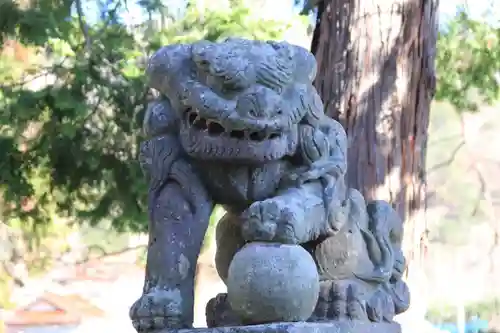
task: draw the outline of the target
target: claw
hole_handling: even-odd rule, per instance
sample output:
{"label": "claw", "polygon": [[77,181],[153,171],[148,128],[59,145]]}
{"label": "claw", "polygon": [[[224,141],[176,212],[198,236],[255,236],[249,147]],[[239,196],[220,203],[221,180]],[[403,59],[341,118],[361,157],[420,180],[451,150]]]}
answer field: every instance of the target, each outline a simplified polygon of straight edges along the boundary
{"label": "claw", "polygon": [[285,205],[275,200],[270,199],[264,201],[258,202],[251,205],[242,215],[244,221],[242,228],[242,236],[247,241],[275,241],[286,244],[294,244],[298,243],[295,231],[295,220],[293,215]]}
{"label": "claw", "polygon": [[134,328],[139,332],[144,332],[152,330],[160,330],[166,328],[178,329],[182,328],[186,328],[184,323],[180,306],[181,306],[175,298],[169,297],[170,296],[167,291],[161,290],[158,290],[142,295],[132,306],[129,313]]}
{"label": "claw", "polygon": [[271,241],[275,236],[277,226],[275,222],[271,220],[265,218],[261,207],[254,207],[254,209],[247,212],[249,213],[242,215],[246,222],[242,227],[242,232],[243,238],[247,241]]}

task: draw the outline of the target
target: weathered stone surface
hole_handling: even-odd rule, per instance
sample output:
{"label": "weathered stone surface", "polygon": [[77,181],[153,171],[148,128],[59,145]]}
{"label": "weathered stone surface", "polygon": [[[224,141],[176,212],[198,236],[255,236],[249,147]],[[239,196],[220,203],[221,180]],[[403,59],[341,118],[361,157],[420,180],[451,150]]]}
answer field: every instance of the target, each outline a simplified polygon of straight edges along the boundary
{"label": "weathered stone surface", "polygon": [[317,302],[319,293],[319,278],[313,258],[301,246],[281,244],[252,242],[242,248],[234,257],[230,265],[227,283],[228,296],[230,305],[234,312],[247,324],[289,321],[306,321],[312,314]]}
{"label": "weathered stone surface", "polygon": [[[170,45],[161,48],[150,59],[147,71],[150,87],[157,90],[160,96],[146,111],[144,130],[149,139],[141,145],[140,162],[149,180],[149,228],[150,238],[143,295],[132,306],[130,313],[134,327],[141,332],[164,329],[182,329],[191,327],[193,320],[193,292],[196,263],[214,204],[224,205],[227,212],[217,229],[217,270],[227,284],[231,261],[248,242],[271,242],[303,247],[313,257],[320,283],[319,291],[311,285],[311,290],[317,292],[318,301],[308,322],[358,320],[366,325],[332,324],[333,326],[307,324],[265,325],[261,329],[305,330],[304,325],[316,332],[345,331],[364,328],[372,332],[371,322],[392,322],[394,316],[409,307],[409,290],[401,278],[406,263],[401,250],[402,222],[389,203],[378,201],[367,203],[358,191],[346,187],[344,179],[347,171],[347,136],[341,124],[323,114],[324,106],[312,83],[316,74],[316,63],[313,55],[305,49],[283,42],[267,42],[230,38],[220,43],[201,41],[192,44]],[[234,274],[236,280],[229,283],[229,295],[219,295],[207,305],[208,324],[212,327],[244,324],[249,318],[253,322],[277,320],[281,305],[300,281],[300,274],[290,274],[281,291],[269,282],[270,295],[253,295],[252,304],[260,304],[263,308],[276,306],[275,313],[254,315],[237,301],[245,298],[244,277]],[[254,266],[240,269],[253,275],[272,276],[276,271],[269,267]],[[288,321],[303,319],[306,313],[298,302],[295,310],[287,307]],[[232,309],[228,300],[233,300],[237,309]],[[296,292],[297,298],[310,296]]]}
{"label": "weathered stone surface", "polygon": [[246,326],[239,326],[212,328],[199,328],[175,330],[163,330],[157,333],[401,333],[401,328],[399,324],[395,323],[371,323],[358,321],[344,320],[325,323],[308,323],[304,322],[286,323],[277,323],[260,325]]}

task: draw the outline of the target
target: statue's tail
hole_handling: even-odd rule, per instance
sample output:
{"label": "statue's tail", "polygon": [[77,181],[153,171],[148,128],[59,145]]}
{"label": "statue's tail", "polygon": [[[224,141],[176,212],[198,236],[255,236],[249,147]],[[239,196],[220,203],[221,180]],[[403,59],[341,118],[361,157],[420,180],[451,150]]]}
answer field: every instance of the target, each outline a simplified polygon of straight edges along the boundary
{"label": "statue's tail", "polygon": [[355,273],[355,276],[364,281],[383,283],[388,283],[392,274],[394,262],[394,253],[393,246],[389,238],[391,230],[389,230],[390,226],[387,222],[389,217],[387,214],[376,214],[380,212],[376,209],[370,209],[371,202],[367,207],[367,212],[369,220],[369,225],[368,230],[362,227],[360,229],[364,239],[370,259],[374,263],[374,268],[371,272],[363,273]]}

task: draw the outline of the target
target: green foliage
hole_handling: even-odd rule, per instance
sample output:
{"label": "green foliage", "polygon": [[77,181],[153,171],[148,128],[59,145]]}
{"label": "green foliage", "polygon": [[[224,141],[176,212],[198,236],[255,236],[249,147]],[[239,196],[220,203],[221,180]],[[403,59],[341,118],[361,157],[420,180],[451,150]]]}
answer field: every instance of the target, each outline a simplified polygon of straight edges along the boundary
{"label": "green foliage", "polygon": [[[230,36],[265,39],[278,39],[286,27],[286,23],[260,19],[255,11],[239,1],[232,1],[230,9],[201,12],[189,5],[182,19],[168,24],[162,31],[153,31],[151,21],[134,28],[116,22],[116,12],[126,4],[119,2],[109,4],[108,20],[92,25],[87,24],[85,19],[70,15],[72,6],[79,5],[77,0],[41,0],[21,6],[12,1],[2,1],[0,5],[0,35],[3,41],[13,41],[28,54],[28,61],[19,58],[19,54],[10,54],[5,46],[0,53],[0,78],[2,83],[0,101],[0,189],[5,201],[1,211],[6,222],[21,221],[32,226],[47,225],[55,214],[72,221],[98,223],[106,220],[117,230],[145,231],[146,227],[145,200],[148,189],[136,159],[138,145],[143,138],[140,129],[145,108],[150,95],[144,84],[145,57],[162,45],[194,41],[199,39],[220,40]],[[29,208],[22,204],[27,198],[36,203]],[[155,11],[148,0],[148,12]]]}
{"label": "green foliage", "polygon": [[156,49],[163,45],[171,43],[178,43],[193,42],[197,40],[204,39],[215,41],[221,41],[231,36],[235,36],[252,39],[279,39],[283,30],[288,26],[282,22],[272,21],[255,18],[255,10],[245,6],[239,5],[230,9],[200,13],[195,6],[190,6],[187,10],[182,20],[175,22],[167,29],[155,35],[151,45],[152,49]]}
{"label": "green foliage", "polygon": [[450,102],[459,112],[468,111],[477,111],[480,104],[491,104],[497,100],[500,95],[499,73],[500,63],[500,30],[482,21],[473,19],[463,10],[453,19],[439,35],[437,46],[436,66],[438,75],[437,80],[436,99]]}

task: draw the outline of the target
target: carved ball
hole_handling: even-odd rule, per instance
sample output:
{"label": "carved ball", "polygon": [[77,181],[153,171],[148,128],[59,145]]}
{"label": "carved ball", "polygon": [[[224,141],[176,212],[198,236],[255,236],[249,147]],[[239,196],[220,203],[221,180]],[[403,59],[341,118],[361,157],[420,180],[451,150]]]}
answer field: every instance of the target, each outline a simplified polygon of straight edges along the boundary
{"label": "carved ball", "polygon": [[311,255],[299,245],[287,245],[271,243],[249,243],[240,250],[234,257],[229,268],[227,282],[228,299],[232,309],[246,324],[259,324],[273,322],[282,322],[305,321],[311,316],[317,303],[319,292],[319,277],[315,263]]}

